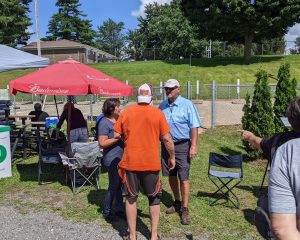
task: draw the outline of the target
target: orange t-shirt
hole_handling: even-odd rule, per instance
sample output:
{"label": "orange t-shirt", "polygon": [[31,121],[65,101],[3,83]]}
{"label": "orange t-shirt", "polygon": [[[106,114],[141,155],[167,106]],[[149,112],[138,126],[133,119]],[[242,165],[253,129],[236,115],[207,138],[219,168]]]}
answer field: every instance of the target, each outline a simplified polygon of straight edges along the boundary
{"label": "orange t-shirt", "polygon": [[161,167],[159,147],[160,147],[160,136],[164,135],[170,131],[170,129],[163,112],[159,109],[149,105],[136,105],[126,109],[121,114],[118,120],[114,126],[114,130],[122,135],[124,138],[125,147],[123,157],[119,164],[119,167],[131,171],[160,171]]}

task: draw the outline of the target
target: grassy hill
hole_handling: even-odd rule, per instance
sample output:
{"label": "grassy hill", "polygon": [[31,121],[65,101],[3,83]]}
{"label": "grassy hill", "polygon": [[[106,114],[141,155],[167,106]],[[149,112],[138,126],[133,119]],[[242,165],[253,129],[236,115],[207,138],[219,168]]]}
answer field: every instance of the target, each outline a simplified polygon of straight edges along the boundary
{"label": "grassy hill", "polygon": [[[192,59],[190,67],[190,60],[186,59],[173,61],[153,61],[133,62],[105,63],[93,64],[91,66],[102,71],[107,74],[117,78],[123,81],[128,80],[130,85],[136,86],[144,82],[152,83],[153,85],[158,86],[160,81],[164,81],[170,78],[177,78],[182,84],[189,80],[193,83],[199,79],[201,84],[210,83],[213,79],[218,83],[236,83],[236,79],[240,79],[242,83],[253,83],[255,80],[255,74],[259,68],[265,69],[270,74],[277,76],[278,69],[281,63],[285,62],[289,62],[291,66],[291,75],[300,81],[300,55],[293,55],[291,56],[264,56],[252,58],[249,65],[244,64],[242,58],[221,58],[207,59],[203,58],[199,59]],[[5,88],[9,81],[35,70],[31,69],[25,70],[17,70],[0,73],[0,88]],[[270,79],[271,83],[277,80]]]}

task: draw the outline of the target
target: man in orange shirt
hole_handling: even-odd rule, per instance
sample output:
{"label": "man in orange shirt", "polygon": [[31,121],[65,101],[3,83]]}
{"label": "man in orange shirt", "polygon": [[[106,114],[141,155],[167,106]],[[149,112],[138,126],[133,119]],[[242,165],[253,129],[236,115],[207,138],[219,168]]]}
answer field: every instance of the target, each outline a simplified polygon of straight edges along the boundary
{"label": "man in orange shirt", "polygon": [[159,173],[161,169],[160,156],[160,136],[169,154],[168,164],[171,171],[175,166],[174,144],[171,136],[169,132],[170,128],[162,111],[150,105],[152,98],[152,88],[149,84],[144,84],[139,87],[137,101],[139,104],[128,108],[123,111],[120,116],[114,127],[115,133],[115,138],[123,138],[125,145],[124,153],[122,159],[119,164],[119,172],[123,181],[123,195],[126,196],[126,212],[129,229],[129,235],[127,239],[136,240],[136,223],[137,211],[136,202],[141,187],[144,194],[148,197],[149,203],[149,210],[151,222],[151,240],[161,239],[157,231],[160,212],[161,182],[160,183]]}

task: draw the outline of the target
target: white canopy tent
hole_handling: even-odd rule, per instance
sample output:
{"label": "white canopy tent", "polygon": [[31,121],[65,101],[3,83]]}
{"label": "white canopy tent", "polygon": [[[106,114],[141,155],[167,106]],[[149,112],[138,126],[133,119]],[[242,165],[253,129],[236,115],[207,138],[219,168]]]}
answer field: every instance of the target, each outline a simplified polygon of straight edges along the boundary
{"label": "white canopy tent", "polygon": [[33,68],[39,68],[44,67],[49,65],[49,59],[45,58],[35,55],[3,45],[0,45],[0,72],[16,69]]}

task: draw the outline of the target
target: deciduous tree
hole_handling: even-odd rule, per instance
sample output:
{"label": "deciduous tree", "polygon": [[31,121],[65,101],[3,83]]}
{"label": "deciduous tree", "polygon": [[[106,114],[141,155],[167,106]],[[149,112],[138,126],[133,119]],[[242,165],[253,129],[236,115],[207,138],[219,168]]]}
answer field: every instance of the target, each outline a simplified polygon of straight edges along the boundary
{"label": "deciduous tree", "polygon": [[207,37],[214,40],[214,39],[224,41],[242,43],[245,45],[244,52],[244,57],[247,62],[251,56],[251,48],[252,42],[259,43],[263,39],[270,39],[276,37],[281,37],[287,33],[289,27],[293,26],[296,22],[300,22],[300,0],[288,0],[284,1],[278,0],[263,0],[257,1],[243,0],[182,0],[181,4],[184,12],[188,19],[197,26],[200,37]]}
{"label": "deciduous tree", "polygon": [[173,0],[170,4],[160,5],[155,3],[147,5],[145,9],[145,17],[138,17],[139,24],[138,25],[140,34],[143,36],[143,44],[145,48],[159,49],[161,58],[166,59],[177,59],[180,57],[190,57],[190,54],[193,54],[193,57],[200,57],[203,53],[204,49],[208,44],[206,40],[198,40],[196,36],[196,31],[189,21],[184,17],[182,12],[180,9],[180,0]]}
{"label": "deciduous tree", "polygon": [[143,50],[144,50],[143,46],[143,42],[142,35],[140,34],[138,29],[134,29],[136,30],[129,30],[127,33],[126,38],[126,42],[125,46],[124,51],[128,58],[136,60],[142,60],[143,56]]}
{"label": "deciduous tree", "polygon": [[104,21],[102,25],[98,26],[98,36],[96,42],[96,46],[101,49],[114,55],[119,57],[124,46],[125,42],[125,35],[123,34],[124,26],[124,22],[120,22],[118,23],[109,18],[108,20]]}

